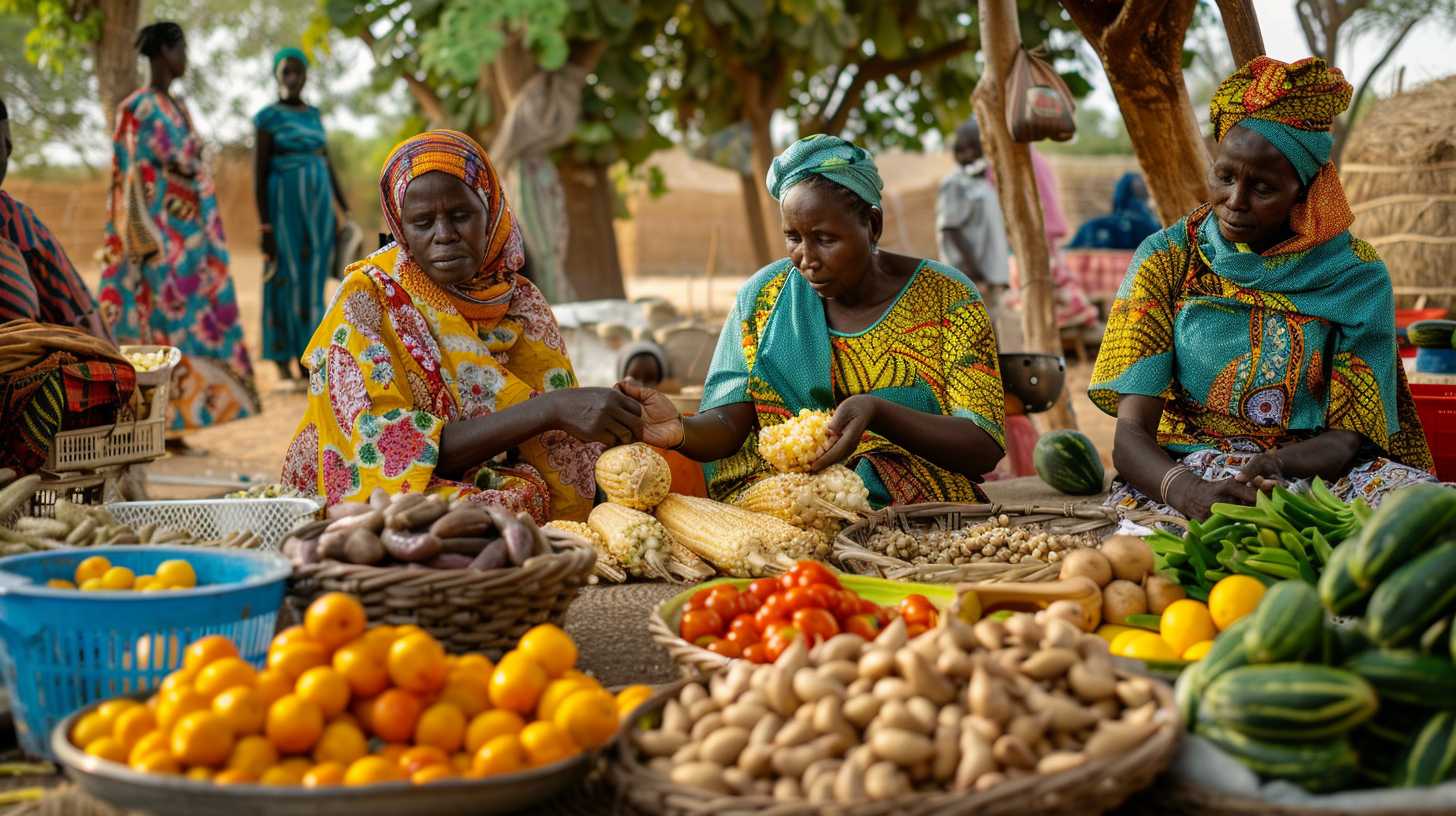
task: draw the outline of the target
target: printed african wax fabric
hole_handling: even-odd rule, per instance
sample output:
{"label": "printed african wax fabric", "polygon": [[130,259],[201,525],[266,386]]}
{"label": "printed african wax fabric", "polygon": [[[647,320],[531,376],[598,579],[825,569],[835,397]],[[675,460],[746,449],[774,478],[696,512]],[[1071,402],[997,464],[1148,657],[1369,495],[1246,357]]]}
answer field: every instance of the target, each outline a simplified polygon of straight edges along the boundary
{"label": "printed african wax fabric", "polygon": [[104,236],[101,311],[119,343],[178,346],[183,355],[173,374],[170,392],[169,429],[177,431],[213,426],[257,414],[261,410],[228,266],[229,258],[212,181],[205,162],[202,145],[184,103],[149,88],[134,92],[119,105],[113,144],[114,161],[110,197],[110,219]]}
{"label": "printed african wax fabric", "polygon": [[[925,259],[881,318],[863,331],[851,334],[829,330],[822,301],[787,258],[762,269],[741,288],[717,345],[705,386],[701,410],[752,401],[761,427],[779,423],[804,408],[831,409],[851,395],[870,394],[926,413],[968,418],[1004,447],[1004,395],[992,322],[974,286],[961,272]],[[986,500],[976,482],[923,460],[881,436],[868,432],[845,464],[863,477],[875,506],[935,501],[966,502]],[[705,468],[710,496],[724,501],[774,471],[757,453],[757,434],[750,434],[739,453]]]}
{"label": "printed african wax fabric", "polygon": [[23,263],[17,271],[12,263],[0,262],[0,320],[24,318],[50,324],[89,328],[88,317],[97,310],[96,301],[58,241],[30,207],[12,197],[0,190],[0,241],[9,243]]}
{"label": "printed african wax fabric", "polygon": [[458,481],[435,474],[444,425],[503,410],[542,393],[578,385],[554,316],[544,298],[528,280],[517,281],[507,312],[488,327],[465,319],[444,292],[393,244],[352,265],[304,357],[310,376],[307,410],[285,458],[283,482],[324,497],[329,504],[366,498],[377,486],[394,493],[419,492],[473,500],[530,513],[540,524],[552,519],[585,520],[595,497],[594,466],[602,447],[553,429],[527,441],[510,454],[471,470]]}
{"label": "printed african wax fabric", "polygon": [[278,255],[265,264],[263,286],[263,359],[284,362],[300,359],[324,313],[324,289],[330,272],[337,231],[328,163],[324,153],[326,136],[317,107],[271,104],[254,115],[255,127],[272,135],[273,153],[267,169],[266,201]]}

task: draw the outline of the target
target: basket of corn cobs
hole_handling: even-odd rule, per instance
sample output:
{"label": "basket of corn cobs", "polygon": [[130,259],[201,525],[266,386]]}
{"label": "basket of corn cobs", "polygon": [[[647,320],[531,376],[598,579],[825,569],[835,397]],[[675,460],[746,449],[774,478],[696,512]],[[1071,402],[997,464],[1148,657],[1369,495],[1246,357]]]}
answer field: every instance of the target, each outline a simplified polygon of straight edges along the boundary
{"label": "basket of corn cobs", "polygon": [[317,596],[338,591],[359,597],[371,620],[393,625],[416,624],[454,652],[482,651],[494,658],[513,647],[525,631],[540,623],[561,624],[568,607],[592,572],[596,552],[577,536],[558,530],[542,530],[525,513],[515,514],[496,507],[412,494],[394,496],[377,489],[366,503],[345,503],[329,507],[326,519],[298,527],[283,544],[283,553],[295,563],[286,603],[297,618]]}
{"label": "basket of corn cobs", "polygon": [[1115,529],[1120,519],[1117,511],[1104,507],[929,503],[886,508],[841,531],[834,543],[832,560],[849,572],[902,580],[936,583],[1005,581],[1032,582],[1054,580],[1059,572],[1061,558],[1074,549],[1096,545],[1099,539]]}

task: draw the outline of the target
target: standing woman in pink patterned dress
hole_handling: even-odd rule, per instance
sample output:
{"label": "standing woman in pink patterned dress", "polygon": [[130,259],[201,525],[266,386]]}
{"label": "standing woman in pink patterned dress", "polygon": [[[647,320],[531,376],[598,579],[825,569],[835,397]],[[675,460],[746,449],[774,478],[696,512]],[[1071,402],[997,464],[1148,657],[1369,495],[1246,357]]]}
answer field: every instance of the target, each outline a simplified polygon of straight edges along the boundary
{"label": "standing woman in pink patterned dress", "polygon": [[177,346],[184,354],[173,376],[169,430],[175,434],[244,418],[261,411],[228,267],[229,259],[213,185],[204,162],[203,147],[184,102],[169,95],[170,85],[186,73],[188,51],[182,29],[173,22],[158,22],[141,29],[136,42],[137,50],[150,61],[150,84],[127,97],[119,106],[114,141],[114,163],[100,300],[103,316],[121,343]]}

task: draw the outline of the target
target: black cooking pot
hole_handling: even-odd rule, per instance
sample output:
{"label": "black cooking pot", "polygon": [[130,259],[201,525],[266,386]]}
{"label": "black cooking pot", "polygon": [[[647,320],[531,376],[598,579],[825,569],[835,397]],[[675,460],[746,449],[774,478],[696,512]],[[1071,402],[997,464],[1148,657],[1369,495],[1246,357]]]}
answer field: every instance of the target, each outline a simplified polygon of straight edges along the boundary
{"label": "black cooking pot", "polygon": [[1021,399],[1027,413],[1038,413],[1050,409],[1062,392],[1065,380],[1065,359],[1059,355],[1035,353],[1003,353],[998,356],[1005,391]]}

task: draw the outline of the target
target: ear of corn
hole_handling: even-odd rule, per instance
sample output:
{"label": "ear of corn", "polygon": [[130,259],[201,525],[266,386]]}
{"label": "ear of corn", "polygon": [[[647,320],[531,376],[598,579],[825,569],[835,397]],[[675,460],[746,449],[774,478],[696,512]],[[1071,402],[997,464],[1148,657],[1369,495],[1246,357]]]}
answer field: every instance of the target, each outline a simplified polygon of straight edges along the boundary
{"label": "ear of corn", "polygon": [[620,562],[628,573],[635,576],[666,579],[670,578],[667,566],[670,543],[669,534],[660,523],[647,513],[611,503],[605,503],[593,508],[587,522],[602,538],[605,550]]}
{"label": "ear of corn", "polygon": [[713,566],[683,545],[674,537],[669,535],[671,542],[668,568],[675,578],[685,583],[695,583],[711,577],[717,572]]}
{"label": "ear of corn", "polygon": [[859,475],[844,465],[833,465],[814,475],[814,488],[819,497],[829,505],[852,516],[856,514],[867,514],[873,511],[869,501],[869,491]]}
{"label": "ear of corn", "polygon": [[810,557],[819,547],[818,537],[775,518],[707,499],[670,494],[657,507],[657,517],[675,540],[726,574],[738,577],[756,577],[791,568],[795,558]]}
{"label": "ear of corn", "polygon": [[780,423],[761,428],[758,437],[758,452],[763,459],[780,472],[805,472],[831,445],[833,440],[828,428],[831,412],[801,409],[798,415]]}
{"label": "ear of corn", "polygon": [[634,443],[609,449],[598,458],[595,469],[596,481],[611,502],[632,509],[650,511],[667,495],[671,486],[671,472],[668,464],[662,456],[644,444]]}
{"label": "ear of corn", "polygon": [[582,538],[591,544],[597,555],[593,571],[596,577],[614,583],[624,583],[628,576],[622,564],[606,547],[604,539],[588,523],[564,520],[550,521],[545,526],[575,535]]}
{"label": "ear of corn", "polygon": [[858,519],[858,514],[870,512],[867,489],[858,475],[842,465],[835,465],[817,474],[785,473],[766,477],[750,485],[733,498],[732,503],[740,508],[775,517],[799,528],[821,534],[826,539],[831,538],[847,523]]}

